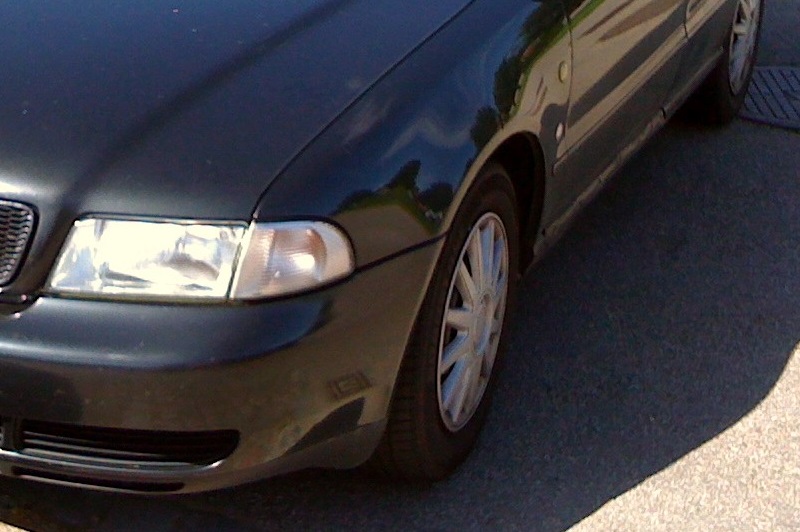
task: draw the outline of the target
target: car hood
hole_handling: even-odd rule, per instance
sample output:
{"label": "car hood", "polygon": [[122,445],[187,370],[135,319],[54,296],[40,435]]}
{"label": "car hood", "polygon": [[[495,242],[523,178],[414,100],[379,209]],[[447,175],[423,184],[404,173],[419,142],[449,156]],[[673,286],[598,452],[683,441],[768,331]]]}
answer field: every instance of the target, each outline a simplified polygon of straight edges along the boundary
{"label": "car hood", "polygon": [[34,0],[4,3],[0,10],[4,28],[0,35],[0,185],[0,197],[27,201],[41,210],[43,219],[97,212],[200,218],[247,218],[268,184],[293,157],[382,75],[462,9],[470,0],[293,0],[289,1],[219,0],[102,0],[76,1]]}

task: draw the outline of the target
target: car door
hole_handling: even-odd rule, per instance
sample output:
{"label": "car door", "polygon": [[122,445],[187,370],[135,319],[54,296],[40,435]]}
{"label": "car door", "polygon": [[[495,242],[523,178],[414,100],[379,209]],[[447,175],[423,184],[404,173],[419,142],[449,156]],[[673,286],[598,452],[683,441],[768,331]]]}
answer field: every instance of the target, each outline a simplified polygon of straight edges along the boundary
{"label": "car door", "polygon": [[558,202],[562,208],[567,208],[583,190],[640,136],[659,111],[674,81],[680,62],[680,55],[686,40],[684,25],[685,0],[564,0],[572,29],[573,49],[572,81],[569,113],[554,173],[561,191]]}

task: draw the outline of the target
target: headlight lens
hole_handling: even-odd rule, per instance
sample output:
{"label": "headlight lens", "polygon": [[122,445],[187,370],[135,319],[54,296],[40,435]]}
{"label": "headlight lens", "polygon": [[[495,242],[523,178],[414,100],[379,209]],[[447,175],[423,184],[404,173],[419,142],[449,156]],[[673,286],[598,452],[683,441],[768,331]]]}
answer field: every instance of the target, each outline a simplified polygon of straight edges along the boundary
{"label": "headlight lens", "polygon": [[354,264],[350,242],[337,228],[322,222],[294,222],[267,224],[213,224],[207,223],[85,219],[75,223],[58,260],[47,289],[56,293],[111,298],[118,297],[176,299],[253,299],[283,295],[309,289],[349,275],[353,270]]}
{"label": "headlight lens", "polygon": [[232,291],[232,297],[236,299],[247,299],[276,296],[299,291],[323,284],[350,274],[355,266],[350,243],[340,231],[331,225],[319,222],[288,222],[280,224],[252,226]]}

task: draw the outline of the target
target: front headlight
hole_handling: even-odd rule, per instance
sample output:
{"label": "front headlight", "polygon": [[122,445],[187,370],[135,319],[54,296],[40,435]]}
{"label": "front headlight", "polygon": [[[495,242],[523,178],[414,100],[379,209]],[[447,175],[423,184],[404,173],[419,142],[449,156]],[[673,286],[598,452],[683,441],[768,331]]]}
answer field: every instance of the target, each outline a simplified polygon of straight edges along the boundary
{"label": "front headlight", "polygon": [[230,224],[93,219],[83,219],[75,223],[53,271],[47,289],[51,293],[94,297],[150,299],[253,299],[290,294],[319,286],[349,275],[355,266],[349,240],[336,228],[324,222],[301,222]]}

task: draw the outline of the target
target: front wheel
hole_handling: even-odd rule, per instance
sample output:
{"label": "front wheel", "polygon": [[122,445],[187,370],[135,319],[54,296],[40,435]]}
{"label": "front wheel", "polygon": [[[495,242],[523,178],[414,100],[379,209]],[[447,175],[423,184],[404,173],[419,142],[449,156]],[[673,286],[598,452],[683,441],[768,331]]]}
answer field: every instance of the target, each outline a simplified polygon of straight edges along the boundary
{"label": "front wheel", "polygon": [[705,122],[715,124],[725,124],[731,122],[742,107],[749,86],[757,53],[764,6],[763,0],[736,0],[737,6],[730,28],[721,60],[689,102],[688,107],[693,116]]}
{"label": "front wheel", "polygon": [[489,164],[479,176],[463,201],[444,246],[399,373],[385,434],[369,465],[390,477],[414,480],[438,480],[447,476],[464,461],[473,447],[486,417],[499,362],[505,343],[507,314],[512,302],[518,273],[518,220],[513,186],[506,171],[499,165]]}

